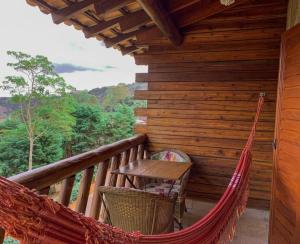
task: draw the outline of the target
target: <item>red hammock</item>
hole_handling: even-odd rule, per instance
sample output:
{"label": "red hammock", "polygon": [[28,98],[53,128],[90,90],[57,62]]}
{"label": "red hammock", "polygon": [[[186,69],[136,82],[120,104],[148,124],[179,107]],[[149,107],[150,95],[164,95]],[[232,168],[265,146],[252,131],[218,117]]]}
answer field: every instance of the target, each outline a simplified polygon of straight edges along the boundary
{"label": "red hammock", "polygon": [[0,226],[5,229],[7,234],[21,241],[21,243],[41,243],[45,244],[68,243],[86,243],[90,244],[111,243],[138,243],[185,244],[194,243],[196,244],[227,243],[232,239],[238,217],[241,215],[246,206],[248,197],[249,175],[251,160],[251,150],[254,139],[256,127],[263,103],[263,95],[259,100],[255,120],[250,135],[241,155],[235,171],[229,184],[226,190],[221,198],[214,208],[204,217],[191,226],[180,231],[168,234],[154,235],[143,235],[138,232],[127,233],[119,229],[99,222],[92,218],[86,217],[53,201],[47,197],[38,195],[23,186],[0,177]]}

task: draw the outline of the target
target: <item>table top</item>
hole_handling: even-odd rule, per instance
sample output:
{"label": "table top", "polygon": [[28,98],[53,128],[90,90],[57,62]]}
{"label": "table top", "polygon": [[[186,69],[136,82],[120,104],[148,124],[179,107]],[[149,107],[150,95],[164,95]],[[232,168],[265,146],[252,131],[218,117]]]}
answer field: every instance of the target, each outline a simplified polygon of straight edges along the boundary
{"label": "table top", "polygon": [[118,174],[134,176],[150,178],[164,179],[169,180],[177,180],[181,178],[184,174],[186,172],[192,167],[192,163],[170,161],[152,160],[137,160],[132,162],[127,165],[115,170],[110,173],[114,174]]}

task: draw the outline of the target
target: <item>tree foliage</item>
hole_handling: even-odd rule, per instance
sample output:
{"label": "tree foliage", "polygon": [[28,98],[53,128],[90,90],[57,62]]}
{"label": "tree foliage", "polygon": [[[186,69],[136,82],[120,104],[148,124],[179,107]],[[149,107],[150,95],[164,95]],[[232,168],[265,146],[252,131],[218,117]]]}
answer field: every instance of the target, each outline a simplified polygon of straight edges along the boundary
{"label": "tree foliage", "polygon": [[72,142],[72,153],[75,154],[88,151],[89,150],[103,144],[104,142],[104,136],[106,128],[107,121],[106,117],[104,113],[99,106],[92,105],[86,104],[78,104],[76,111],[72,114],[76,119],[76,123],[73,127]]}
{"label": "tree foliage", "polygon": [[[62,97],[72,88],[66,84],[63,78],[55,73],[53,64],[45,57],[40,55],[32,56],[21,52],[9,51],[6,53],[16,61],[13,63],[8,63],[7,65],[15,70],[19,74],[16,76],[7,76],[0,86],[3,90],[8,91],[11,95],[14,102],[20,105],[20,109],[19,113],[25,127],[27,133],[28,145],[28,169],[31,170],[33,166],[33,161],[34,147],[37,140],[44,136],[45,134],[50,132],[48,125],[55,123],[59,117],[53,106],[48,106],[49,102],[53,102],[57,96]],[[41,107],[42,104],[46,104],[47,106]]]}
{"label": "tree foliage", "polygon": [[109,111],[113,111],[113,110],[117,104],[122,103],[128,96],[129,91],[127,86],[126,85],[121,83],[121,84],[116,85],[118,86],[109,87],[106,92],[106,95],[103,100],[102,104],[105,110]]}
{"label": "tree foliage", "polygon": [[[0,123],[0,175],[7,177],[28,170],[28,158],[32,158],[33,168],[48,164],[98,147],[133,135],[133,127],[135,120],[133,109],[140,105],[129,96],[127,85],[121,84],[109,90],[104,98],[103,103],[99,105],[99,99],[85,91],[79,92],[73,92],[71,88],[66,85],[63,79],[54,73],[52,64],[44,56],[33,56],[18,52],[8,52],[18,62],[7,64],[20,73],[20,76],[9,76],[2,83],[1,88],[11,92],[12,100],[20,105],[20,109],[16,111],[5,120]],[[79,179],[74,187],[73,199],[76,194],[76,186],[78,189]]]}
{"label": "tree foliage", "polygon": [[[8,119],[0,124],[0,131],[1,135],[0,140],[0,175],[8,177],[9,176],[26,171],[27,170],[28,150],[29,143],[27,137],[26,130],[24,124],[20,121],[15,121],[15,119]],[[47,164],[50,162],[54,162],[62,158],[64,152],[62,148],[63,139],[62,134],[53,128],[52,130],[49,130],[37,139],[35,143],[35,149],[33,155],[33,159],[35,163],[34,167],[39,167]]]}

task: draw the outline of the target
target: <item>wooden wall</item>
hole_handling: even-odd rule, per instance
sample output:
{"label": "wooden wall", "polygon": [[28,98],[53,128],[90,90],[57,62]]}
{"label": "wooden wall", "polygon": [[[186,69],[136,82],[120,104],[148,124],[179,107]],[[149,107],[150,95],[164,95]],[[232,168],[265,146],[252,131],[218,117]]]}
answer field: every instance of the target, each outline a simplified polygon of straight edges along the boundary
{"label": "wooden wall", "polygon": [[276,121],[276,131],[275,135],[277,143],[276,150],[274,151],[275,159],[274,163],[272,196],[269,241],[270,244],[298,244],[300,241],[300,145],[299,141],[300,135],[300,53],[300,24],[285,33],[282,44],[280,76],[278,90],[278,95]]}
{"label": "wooden wall", "polygon": [[182,30],[185,36],[184,44],[179,48],[171,46],[166,39],[160,38],[145,41],[145,37],[140,39],[140,43],[150,45],[148,52],[141,55],[135,55],[136,64],[148,65],[149,69],[148,74],[136,74],[136,82],[148,82],[148,91],[136,91],[135,98],[147,100],[147,108],[135,110],[137,115],[147,117],[146,124],[138,124],[135,131],[147,133],[149,140],[148,146],[150,151],[156,151],[166,148],[176,148],[189,154],[195,162],[188,188],[188,194],[192,197],[208,200],[215,200],[220,197],[229,181],[242,148],[249,133],[256,107],[258,96],[261,91],[267,92],[266,101],[258,128],[253,157],[254,161],[251,180],[250,206],[265,208],[269,206],[272,171],[272,143],[274,127],[276,92],[279,61],[280,37],[285,28],[286,22],[286,1],[251,1],[256,4],[242,5],[188,27]]}

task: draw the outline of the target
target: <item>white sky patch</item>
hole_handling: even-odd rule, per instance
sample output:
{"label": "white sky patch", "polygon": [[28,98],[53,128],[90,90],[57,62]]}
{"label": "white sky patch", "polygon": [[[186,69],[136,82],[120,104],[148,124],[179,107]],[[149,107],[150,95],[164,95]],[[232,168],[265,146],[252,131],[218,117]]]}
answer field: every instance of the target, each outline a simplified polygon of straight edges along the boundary
{"label": "white sky patch", "polygon": [[[28,5],[25,0],[10,0],[5,2],[4,5],[0,10],[0,27],[1,31],[0,38],[0,78],[1,82],[7,75],[14,75],[14,71],[6,66],[7,62],[12,60],[5,54],[9,50],[20,51],[34,55],[38,54],[46,56],[54,63],[61,64],[66,63],[93,69],[98,69],[102,71],[79,71],[71,73],[64,73],[60,75],[66,79],[67,83],[72,85],[77,89],[89,89],[110,85],[115,85],[119,83],[134,83],[134,76],[136,72],[147,72],[147,66],[138,66],[134,64],[134,59],[129,56],[122,56],[120,52],[111,48],[105,48],[102,43],[94,39],[86,39],[81,31],[76,30],[72,27],[63,24],[59,25],[55,25],[52,21],[51,16],[43,14],[39,10]],[[0,89],[0,97],[9,95]],[[115,68],[105,68],[111,66]],[[14,13],[12,18],[11,12]]]}

